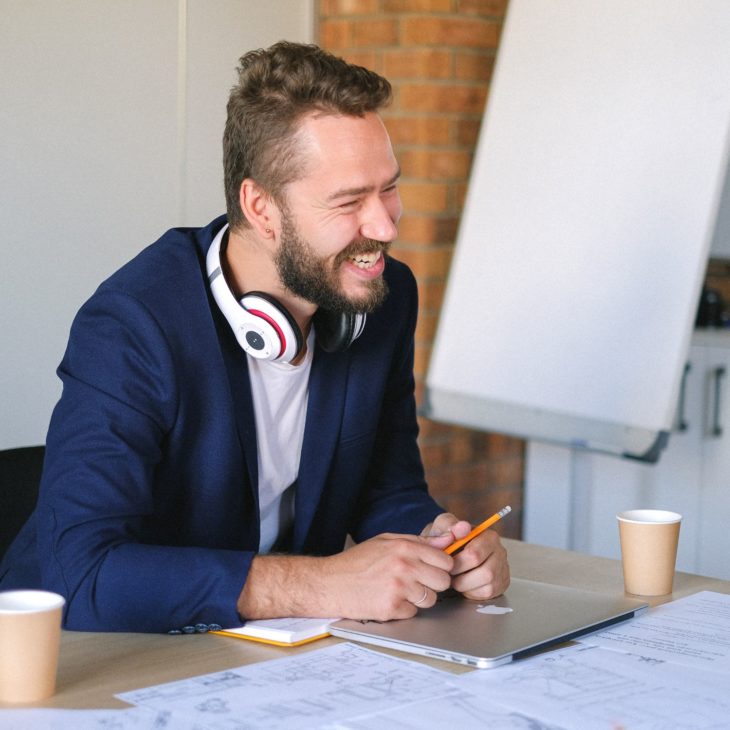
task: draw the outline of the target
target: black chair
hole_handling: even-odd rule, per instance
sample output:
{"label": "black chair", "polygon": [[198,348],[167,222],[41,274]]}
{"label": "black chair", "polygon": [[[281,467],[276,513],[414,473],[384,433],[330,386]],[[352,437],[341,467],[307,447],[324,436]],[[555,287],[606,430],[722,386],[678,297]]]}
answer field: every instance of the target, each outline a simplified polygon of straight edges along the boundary
{"label": "black chair", "polygon": [[1,559],[36,505],[45,449],[45,446],[34,446],[0,451],[0,559]]}

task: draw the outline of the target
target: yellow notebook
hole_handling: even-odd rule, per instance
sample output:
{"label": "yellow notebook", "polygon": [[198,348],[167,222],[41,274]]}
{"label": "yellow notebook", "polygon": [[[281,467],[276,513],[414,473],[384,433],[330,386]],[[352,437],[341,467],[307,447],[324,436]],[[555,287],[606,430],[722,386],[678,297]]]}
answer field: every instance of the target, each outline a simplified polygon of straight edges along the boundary
{"label": "yellow notebook", "polygon": [[249,621],[243,626],[210,632],[220,635],[246,639],[283,647],[297,646],[329,636],[329,625],[339,619],[333,618],[298,618],[286,618],[268,619]]}

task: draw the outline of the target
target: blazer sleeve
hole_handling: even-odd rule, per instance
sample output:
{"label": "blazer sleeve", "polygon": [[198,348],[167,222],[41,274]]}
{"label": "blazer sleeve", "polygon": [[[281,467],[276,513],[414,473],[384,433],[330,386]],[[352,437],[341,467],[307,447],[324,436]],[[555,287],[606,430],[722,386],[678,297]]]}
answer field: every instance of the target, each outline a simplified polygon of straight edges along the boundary
{"label": "blazer sleeve", "polygon": [[93,296],[80,311],[73,324],[67,350],[58,372],[63,384],[63,394],[54,411],[48,435],[45,467],[36,516],[39,558],[43,585],[66,596],[65,626],[73,630],[166,631],[197,623],[238,624],[240,620],[234,608],[254,553],[250,552],[153,543],[144,527],[155,513],[154,475],[170,430],[178,417],[180,402],[174,359],[163,329],[141,302],[125,293],[107,290]]}

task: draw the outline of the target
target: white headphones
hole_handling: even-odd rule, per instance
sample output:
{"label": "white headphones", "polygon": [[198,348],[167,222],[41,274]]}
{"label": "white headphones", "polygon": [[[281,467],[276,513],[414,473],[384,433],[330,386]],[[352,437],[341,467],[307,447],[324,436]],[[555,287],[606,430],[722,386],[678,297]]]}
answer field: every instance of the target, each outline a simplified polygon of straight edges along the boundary
{"label": "white headphones", "polygon": [[[289,363],[299,355],[304,346],[304,338],[295,320],[282,304],[271,295],[258,291],[246,293],[238,302],[229,288],[222,271],[220,257],[221,245],[229,225],[225,225],[215,237],[206,255],[206,269],[213,297],[232,329],[239,344],[248,355],[260,359]],[[319,308],[313,319],[318,344],[327,352],[334,352],[346,349],[363,331],[366,319],[366,314],[346,314],[327,312]]]}

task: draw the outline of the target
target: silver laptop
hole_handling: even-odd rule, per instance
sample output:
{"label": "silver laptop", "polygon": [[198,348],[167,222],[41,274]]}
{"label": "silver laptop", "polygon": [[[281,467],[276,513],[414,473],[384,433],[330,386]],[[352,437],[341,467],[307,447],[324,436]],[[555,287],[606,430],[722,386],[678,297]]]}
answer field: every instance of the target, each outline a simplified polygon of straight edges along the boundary
{"label": "silver laptop", "polygon": [[405,651],[480,668],[494,667],[551,645],[569,640],[607,627],[642,613],[648,609],[648,604],[619,595],[611,595],[513,578],[504,596],[487,601],[470,601],[453,592],[444,593],[432,608],[422,610],[413,618],[386,622],[347,620],[340,620],[330,625],[330,632],[338,637]]}

